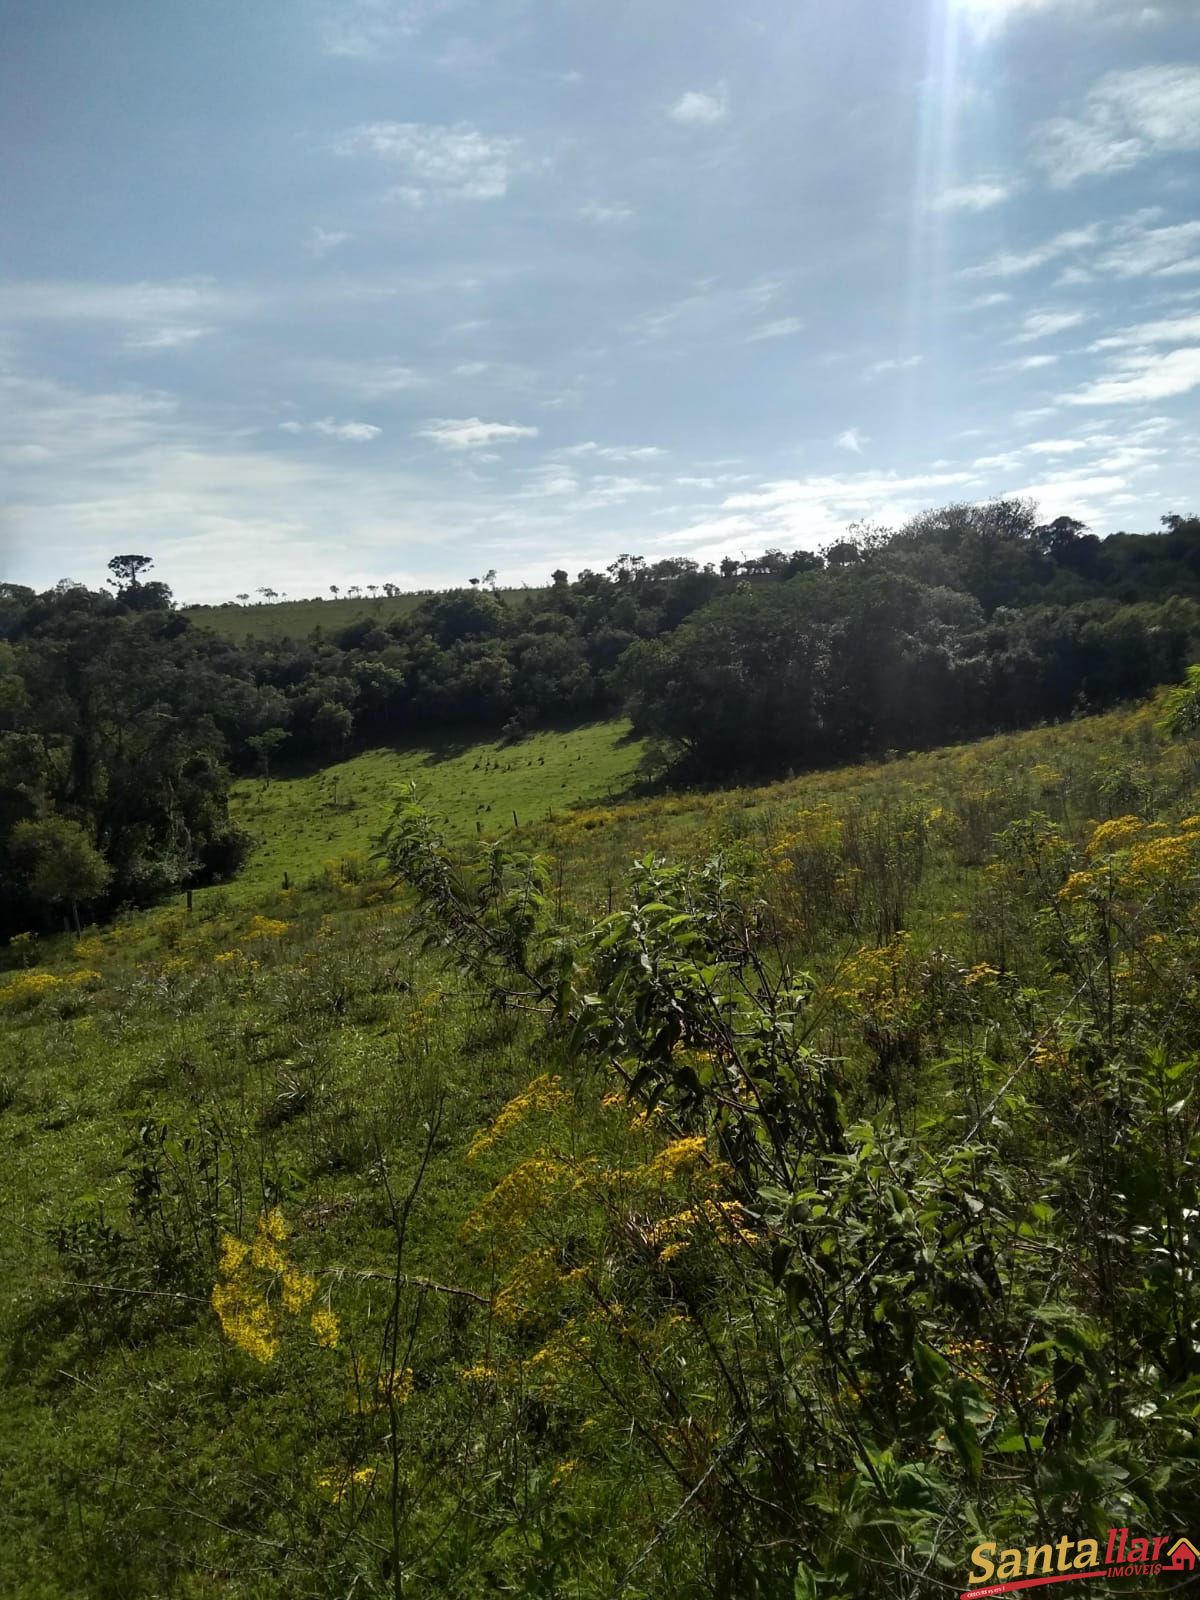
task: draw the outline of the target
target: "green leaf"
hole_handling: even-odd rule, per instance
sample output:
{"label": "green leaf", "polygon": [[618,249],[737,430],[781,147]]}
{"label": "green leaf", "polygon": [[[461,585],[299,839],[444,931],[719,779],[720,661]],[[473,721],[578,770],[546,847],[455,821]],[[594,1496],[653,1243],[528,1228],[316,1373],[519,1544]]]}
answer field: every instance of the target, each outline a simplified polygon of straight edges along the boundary
{"label": "green leaf", "polygon": [[949,1378],[951,1371],[950,1365],[941,1354],[930,1346],[920,1341],[915,1341],[913,1348],[914,1367],[918,1383],[923,1389],[930,1389],[944,1383]]}
{"label": "green leaf", "polygon": [[811,1568],[806,1563],[799,1563],[795,1570],[793,1580],[793,1600],[818,1600],[817,1580]]}
{"label": "green leaf", "polygon": [[[1024,1453],[1027,1448],[1026,1439],[1020,1430],[1013,1429],[1006,1432],[993,1442],[992,1448],[1000,1453],[1007,1454]],[[1041,1435],[1031,1435],[1028,1440],[1028,1450],[1040,1450],[1043,1446],[1043,1439]]]}

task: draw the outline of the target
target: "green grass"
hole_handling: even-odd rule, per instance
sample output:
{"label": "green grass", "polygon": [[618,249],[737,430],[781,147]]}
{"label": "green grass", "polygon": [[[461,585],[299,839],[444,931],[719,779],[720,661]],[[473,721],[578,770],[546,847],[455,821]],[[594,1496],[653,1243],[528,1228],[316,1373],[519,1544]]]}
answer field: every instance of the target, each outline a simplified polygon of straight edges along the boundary
{"label": "green grass", "polygon": [[[1076,831],[1107,814],[1114,805],[1150,816],[1178,782],[1179,751],[1164,751],[1151,709],[1130,707],[1068,723],[998,735],[963,744],[807,773],[767,784],[677,791],[584,808],[550,819],[534,817],[525,832],[534,845],[562,861],[577,904],[587,916],[601,913],[634,857],[651,848],[673,858],[694,856],[736,839],[760,849],[770,848],[796,819],[823,809],[840,816],[874,809],[895,810],[914,801],[931,808],[962,806],[969,814],[977,855],[987,850],[993,833],[1032,810],[1042,811]],[[953,907],[969,871],[948,865],[925,884],[934,904]],[[1107,799],[1098,794],[1098,784],[1110,791]]]}
{"label": "green grass", "polygon": [[[352,1339],[319,1351],[299,1324],[272,1365],[259,1366],[225,1339],[207,1300],[218,1267],[205,1227],[251,1236],[263,1204],[280,1204],[290,1224],[288,1251],[320,1280],[372,1375],[388,1306],[381,1281],[393,1259],[389,1189],[403,1196],[425,1152],[427,1123],[440,1118],[409,1230],[405,1271],[483,1296],[495,1292],[496,1271],[462,1226],[519,1158],[536,1157],[548,1142],[597,1168],[631,1168],[654,1152],[661,1133],[604,1104],[612,1081],[598,1062],[579,1072],[539,1026],[519,1011],[494,1009],[456,972],[423,951],[404,897],[371,880],[326,882],[324,862],[366,852],[413,780],[455,839],[512,828],[564,863],[567,899],[585,913],[603,912],[608,886],[646,849],[692,856],[717,844],[767,863],[767,891],[777,917],[790,915],[813,973],[829,973],[850,948],[874,943],[871,929],[827,931],[789,885],[834,818],[914,806],[929,820],[928,862],[905,923],[922,949],[945,945],[963,965],[994,958],[991,834],[1036,809],[1054,816],[1076,840],[1086,838],[1092,818],[1194,808],[1189,754],[1162,745],[1144,709],[764,786],[623,800],[641,750],[622,722],[545,733],[509,745],[447,741],[367,752],[310,773],[235,788],[233,815],[259,842],[233,886],[198,895],[191,917],[176,903],[75,940],[48,940],[23,955],[56,982],[30,1004],[0,1006],[0,1132],[8,1203],[0,1220],[0,1348],[6,1349],[4,1410],[0,1414],[0,1592],[17,1600],[334,1600],[392,1595],[380,1557],[389,1534],[377,1499],[358,1536],[361,1502],[335,1500],[319,1485],[329,1473],[386,1460],[387,1414],[363,1418],[347,1402]],[[481,1600],[490,1595],[610,1594],[635,1553],[655,1550],[630,1600],[710,1592],[686,1587],[688,1518],[669,1523],[683,1492],[637,1451],[631,1428],[604,1421],[603,1396],[544,1404],[463,1376],[493,1362],[527,1360],[553,1339],[553,1321],[533,1328],[500,1328],[475,1301],[431,1293],[401,1365],[416,1375],[400,1419],[412,1508],[404,1539],[420,1557],[404,1594]],[[534,1077],[560,1073],[569,1092],[553,1112],[526,1116],[503,1141],[471,1160],[467,1152],[498,1111]],[[561,1224],[573,1260],[601,1225],[579,1199],[512,1229],[512,1254]],[[1001,1043],[1017,1009],[996,997],[987,1037]],[[833,1054],[864,1057],[851,1009]],[[1043,981],[1023,921],[1021,957],[1029,983]],[[626,1196],[612,1212],[619,1230],[638,1223],[638,1206]],[[698,1383],[688,1407],[702,1418],[710,1398]],[[703,1354],[670,1369],[682,1385]]]}
{"label": "green grass", "polygon": [[451,836],[494,834],[511,829],[515,821],[524,826],[618,794],[630,784],[643,749],[623,721],[603,721],[568,730],[539,732],[512,744],[491,740],[472,744],[456,737],[398,748],[370,750],[307,775],[240,781],[233,789],[231,811],[234,820],[257,841],[247,866],[228,891],[242,901],[282,886],[285,872],[292,883],[302,883],[321,873],[324,863],[350,853],[367,854],[389,820],[395,801],[415,782],[422,802],[445,819]]}
{"label": "green grass", "polygon": [[[365,616],[383,624],[412,612],[428,596],[411,591],[396,596],[287,600],[258,604],[193,605],[183,608],[184,614],[195,623],[238,643],[251,639],[308,638],[318,627],[328,635]],[[497,597],[502,601],[532,592],[525,589],[497,590]]]}

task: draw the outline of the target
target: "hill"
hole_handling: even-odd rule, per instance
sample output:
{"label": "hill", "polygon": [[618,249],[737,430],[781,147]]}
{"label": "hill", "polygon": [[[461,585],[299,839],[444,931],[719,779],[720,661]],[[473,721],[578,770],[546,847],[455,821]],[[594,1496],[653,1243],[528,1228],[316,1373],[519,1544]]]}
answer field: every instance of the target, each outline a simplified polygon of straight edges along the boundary
{"label": "hill", "polygon": [[14,759],[0,762],[0,937],[232,878],[245,856],[245,838],[228,818],[229,778],[324,767],[353,753],[457,737],[518,739],[532,731],[625,715],[646,746],[647,764],[677,784],[775,777],[1101,710],[1179,680],[1200,639],[1200,601],[1195,597],[1200,521],[1175,517],[1164,534],[1096,540],[1068,518],[1041,525],[1031,505],[947,506],[889,534],[871,530],[818,556],[799,550],[701,568],[684,558],[620,557],[603,572],[554,573],[551,588],[494,594],[484,587],[424,596],[398,615],[361,611],[340,627],[269,637],[265,627],[309,621],[276,606],[228,613],[228,625],[252,630],[240,643],[173,609],[167,585],[145,578],[150,556],[115,557],[116,596],[63,584],[43,594],[0,585],[0,730]]}
{"label": "hill", "polygon": [[[508,746],[418,747],[237,789],[234,807],[261,840],[241,883],[70,938],[14,940],[0,989],[0,1115],[8,1199],[0,1224],[5,1395],[0,1441],[5,1591],[20,1600],[447,1595],[902,1596],[961,1588],[980,1538],[1022,1547],[1032,1525],[1075,1539],[1108,1526],[1182,1530],[1196,1505],[1194,1227],[1197,1208],[1200,847],[1195,753],[1157,732],[1158,710],[1143,708],[772,784],[599,802],[628,775],[635,751],[614,723]],[[385,875],[356,859],[410,773],[450,815],[448,851],[413,812],[394,822]],[[521,827],[476,835],[479,805],[517,809]]]}
{"label": "hill", "polygon": [[515,821],[526,824],[589,801],[597,802],[621,793],[633,779],[643,748],[624,721],[609,721],[561,731],[544,731],[516,741],[444,739],[395,748],[368,751],[304,774],[238,780],[231,792],[231,816],[256,841],[244,869],[229,887],[202,892],[247,899],[280,886],[285,873],[298,884],[321,874],[327,861],[358,855],[365,862],[403,792],[414,784],[423,802],[445,819],[452,837],[508,832]]}
{"label": "hill", "polygon": [[[324,598],[320,597],[245,604],[191,605],[180,608],[190,621],[238,644],[253,639],[269,640],[307,639],[318,629],[331,634],[359,622],[380,625],[408,615],[437,591],[412,591],[389,596]],[[495,590],[497,597],[503,604],[537,590]]]}

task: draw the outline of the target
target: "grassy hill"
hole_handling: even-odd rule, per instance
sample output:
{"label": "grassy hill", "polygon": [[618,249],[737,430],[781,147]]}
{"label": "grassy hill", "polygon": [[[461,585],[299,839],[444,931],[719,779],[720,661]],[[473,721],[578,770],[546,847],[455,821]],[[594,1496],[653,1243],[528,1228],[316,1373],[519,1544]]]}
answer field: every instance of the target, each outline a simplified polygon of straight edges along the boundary
{"label": "grassy hill", "polygon": [[643,747],[623,721],[605,721],[570,730],[535,733],[517,742],[448,738],[427,744],[368,751],[309,774],[238,781],[231,795],[231,815],[257,840],[254,853],[229,893],[244,900],[281,886],[285,872],[295,883],[321,875],[325,862],[354,853],[366,857],[386,824],[398,797],[413,783],[424,802],[446,820],[451,836],[490,835],[543,819],[572,807],[618,795],[634,777]]}
{"label": "grassy hill", "polygon": [[[764,787],[619,800],[639,753],[618,723],[496,744],[370,752],[314,774],[238,786],[236,814],[262,841],[238,884],[71,939],[19,942],[0,981],[0,1121],[8,1201],[0,1225],[5,1402],[0,1427],[0,1588],[20,1600],[450,1596],[906,1597],[960,1589],[979,1533],[1019,1547],[1038,1526],[1074,1537],[1107,1525],[1179,1530],[1197,1502],[1194,1375],[1172,1328],[1189,1327],[1188,1215],[1195,1216],[1200,832],[1193,753],[1164,743],[1142,709]],[[427,945],[431,910],[357,861],[411,776],[462,844],[499,832],[548,856],[551,904],[574,931],[629,899],[623,882],[636,855],[721,864],[693,879],[654,865],[630,916],[576,951],[582,1017],[611,1005],[604,1047],[578,1054],[523,980],[470,976],[469,933],[455,961]],[[799,1166],[751,1201],[733,1177],[751,1155],[677,1096],[732,1058],[757,1094],[768,1061],[805,1117],[789,1138]],[[485,942],[524,929],[520,864],[503,864],[480,929]],[[804,1155],[823,1119],[837,1116],[836,1148]],[[635,1070],[662,1087],[649,1103],[626,1092]]]}
{"label": "grassy hill", "polygon": [[[326,633],[335,632],[364,617],[384,622],[411,612],[427,596],[417,591],[394,596],[317,598],[245,604],[195,605],[182,608],[184,614],[194,622],[236,642],[252,638],[305,638],[319,627]],[[501,601],[531,592],[523,589],[495,591]]]}

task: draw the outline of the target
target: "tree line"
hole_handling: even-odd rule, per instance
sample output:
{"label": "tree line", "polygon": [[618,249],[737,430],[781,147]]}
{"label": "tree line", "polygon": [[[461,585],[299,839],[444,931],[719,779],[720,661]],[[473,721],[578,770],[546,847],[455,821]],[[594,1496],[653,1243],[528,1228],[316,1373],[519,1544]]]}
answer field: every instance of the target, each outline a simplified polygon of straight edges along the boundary
{"label": "tree line", "polygon": [[745,773],[768,774],[962,738],[1108,705],[1181,677],[1200,633],[1200,518],[1169,516],[1158,534],[1097,537],[1070,517],[1042,524],[1028,502],[1004,501],[928,512],[896,530],[859,527],[821,553],[774,551],[717,565],[623,555],[602,572],[554,573],[549,587],[498,595],[487,582],[425,597],[405,615],[385,619],[367,608],[347,625],[302,636],[229,641],[182,615],[146,555],[114,556],[110,594],[66,582],[44,593],[0,584],[0,935],[230,875],[248,846],[227,815],[230,774],[269,773],[278,760],[331,759],[353,748],[453,728],[514,736],[551,722],[627,711],[669,775],[710,779]]}

